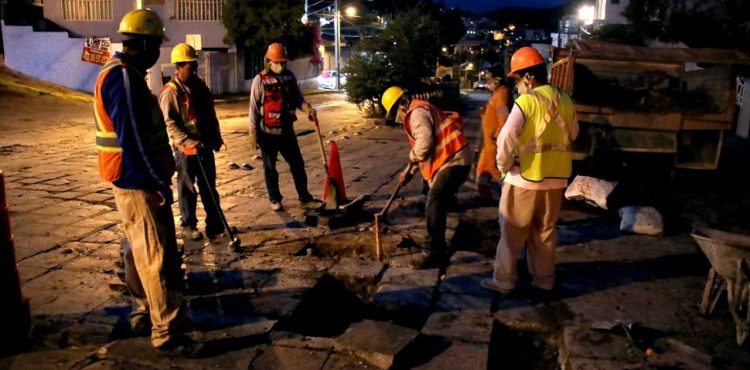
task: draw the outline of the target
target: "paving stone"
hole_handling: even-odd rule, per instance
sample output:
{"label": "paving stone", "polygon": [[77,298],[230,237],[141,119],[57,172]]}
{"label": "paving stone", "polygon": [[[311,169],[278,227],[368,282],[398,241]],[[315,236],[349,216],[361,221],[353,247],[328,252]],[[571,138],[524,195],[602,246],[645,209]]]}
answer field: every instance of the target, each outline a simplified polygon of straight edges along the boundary
{"label": "paving stone", "polygon": [[103,345],[109,342],[113,330],[113,326],[109,325],[93,323],[76,323],[65,328],[62,335],[64,339],[61,342],[68,346],[73,346],[77,347],[87,345]]}
{"label": "paving stone", "polygon": [[345,285],[347,289],[362,296],[369,296],[374,288],[374,284],[384,268],[384,263],[370,259],[352,258],[341,258],[336,265],[331,268],[328,272],[330,275],[339,280]]}
{"label": "paving stone", "polygon": [[488,257],[483,254],[474,252],[466,251],[457,251],[452,254],[450,261],[450,264],[448,270],[453,266],[457,265],[468,264],[488,264],[492,265],[494,263],[494,259]]}
{"label": "paving stone", "polygon": [[249,369],[254,370],[313,370],[318,370],[322,368],[328,357],[328,353],[324,351],[320,351],[281,346],[269,346],[262,349],[262,351],[258,356],[250,365]]}
{"label": "paving stone", "polygon": [[57,249],[30,257],[18,263],[18,266],[42,268],[48,270],[60,266],[73,259],[78,257],[78,255],[74,253],[62,253],[63,249],[57,247]]}
{"label": "paving stone", "polygon": [[344,350],[348,351],[357,356],[362,358],[376,366],[383,369],[389,369],[393,364],[394,357],[416,337],[418,332],[415,330],[391,324],[392,323],[367,320],[352,324],[343,335],[336,339],[336,349],[340,351]]}
{"label": "paving stone", "polygon": [[466,342],[485,343],[489,343],[494,320],[488,309],[487,311],[436,312],[430,316],[422,329],[423,334],[443,337],[448,339]]}
{"label": "paving stone", "polygon": [[86,346],[80,348],[48,351],[30,352],[18,355],[8,360],[6,370],[51,370],[70,369],[75,365],[83,361],[90,356],[96,351],[96,346]]}
{"label": "paving stone", "polygon": [[97,361],[90,364],[81,368],[80,370],[131,370],[134,366],[134,364],[112,361],[106,360],[108,361]]}
{"label": "paving stone", "polygon": [[380,279],[381,284],[387,284],[413,286],[418,287],[433,287],[438,283],[439,269],[434,269],[416,270],[411,268],[391,267],[385,271],[384,276]]}
{"label": "paving stone", "polygon": [[116,341],[107,347],[106,351],[102,357],[108,360],[113,360],[131,363],[137,365],[130,368],[177,369],[247,369],[252,360],[256,357],[259,346],[244,348],[234,348],[238,346],[230,340],[220,340],[204,342],[204,349],[205,357],[193,359],[186,359],[160,355],[152,346],[149,338],[132,338]]}
{"label": "paving stone", "polygon": [[271,292],[276,291],[297,290],[302,289],[311,289],[317,282],[317,278],[300,275],[298,272],[284,268],[269,275],[269,278],[265,281],[261,287],[261,291],[267,291]]}
{"label": "paving stone", "polygon": [[583,358],[570,358],[567,364],[561,366],[561,370],[635,370],[642,369],[642,366],[639,362],[638,364],[620,361],[606,360],[599,360]]}
{"label": "paving stone", "polygon": [[390,315],[394,315],[406,319],[411,318],[424,319],[428,313],[433,296],[434,288],[430,286],[424,287],[402,285],[390,284],[384,284],[379,286],[377,291],[372,300],[373,304],[379,309]]}
{"label": "paving stone", "polygon": [[268,319],[263,317],[255,317],[252,321],[244,324],[236,325],[212,331],[197,333],[194,339],[203,342],[234,339],[253,340],[258,342],[265,341],[268,337],[273,327],[277,321]]}
{"label": "paving stone", "polygon": [[462,370],[487,369],[488,350],[488,346],[483,344],[466,343],[458,342],[453,342],[448,348],[426,363],[416,367],[413,369],[426,370],[442,370],[446,369],[457,370]]}
{"label": "paving stone", "polygon": [[307,336],[296,333],[284,331],[274,331],[270,333],[270,338],[273,345],[315,350],[330,351],[334,349],[334,339],[332,338]]}
{"label": "paving stone", "polygon": [[32,298],[31,310],[33,315],[70,315],[74,317],[81,316],[95,308],[99,307],[117,293],[110,290],[109,285],[118,282],[117,278],[111,275],[90,273],[82,273],[78,271],[55,270],[25,283],[22,290]]}
{"label": "paving stone", "polygon": [[118,242],[124,237],[118,233],[108,230],[101,230],[87,236],[81,240],[82,242],[93,243],[107,243]]}
{"label": "paving stone", "polygon": [[492,276],[492,267],[488,267],[486,264],[478,263],[473,264],[466,264],[452,265],[448,267],[446,274],[441,283],[440,288],[441,292],[457,294],[467,294],[481,296],[487,296],[491,297],[495,294],[481,286],[481,281]]}
{"label": "paving stone", "polygon": [[551,333],[558,329],[561,324],[567,322],[572,319],[566,311],[564,306],[550,305],[522,305],[521,307],[517,307],[502,309],[497,311],[494,316],[499,322],[515,331],[535,333]]}
{"label": "paving stone", "polygon": [[281,318],[290,317],[296,308],[299,306],[304,290],[286,290],[288,291],[272,292],[263,293],[252,299],[252,304],[257,314],[268,317],[275,318]]}
{"label": "paving stone", "polygon": [[332,353],[329,357],[324,366],[322,370],[331,370],[368,369],[374,369],[377,367],[361,359],[346,353]]}
{"label": "paving stone", "polygon": [[616,335],[608,332],[577,326],[564,327],[560,349],[560,363],[562,367],[566,369],[570,360],[579,358],[595,360],[602,360],[611,361],[616,364],[605,368],[619,368],[619,363],[632,364],[641,364],[643,357],[639,349],[633,347],[626,336]]}
{"label": "paving stone", "polygon": [[485,310],[489,311],[493,298],[488,296],[481,296],[465,294],[441,293],[436,307],[436,311],[446,311],[444,312],[460,311]]}

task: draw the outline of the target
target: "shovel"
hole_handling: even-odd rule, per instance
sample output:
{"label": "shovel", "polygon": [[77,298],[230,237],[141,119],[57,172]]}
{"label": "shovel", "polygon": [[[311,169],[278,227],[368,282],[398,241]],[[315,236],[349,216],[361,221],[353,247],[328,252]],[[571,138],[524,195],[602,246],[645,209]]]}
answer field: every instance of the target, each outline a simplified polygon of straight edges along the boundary
{"label": "shovel", "polygon": [[[376,245],[376,257],[378,261],[382,261],[382,249],[380,237],[380,222],[382,218],[384,218],[396,197],[398,193],[402,187],[400,181],[397,186],[394,190],[385,206],[379,213],[375,214],[375,225],[374,229]],[[405,172],[409,172],[412,170],[414,163],[408,163],[407,167]]]}
{"label": "shovel", "polygon": [[326,199],[325,209],[338,209],[338,189],[336,188],[336,184],[330,176],[328,165],[321,132],[317,115],[311,115],[310,118],[314,122],[316,134],[318,138],[319,148],[321,153],[326,179],[329,185],[326,189],[325,199]]}
{"label": "shovel", "polygon": [[[209,191],[211,198],[218,214],[219,215],[226,232],[230,240],[228,247],[231,251],[235,251],[239,250],[241,242],[239,238],[234,234],[232,229],[229,225],[223,212],[213,192],[214,191]],[[209,182],[201,160],[203,160],[200,154],[197,154],[200,171],[206,184],[210,183]]]}

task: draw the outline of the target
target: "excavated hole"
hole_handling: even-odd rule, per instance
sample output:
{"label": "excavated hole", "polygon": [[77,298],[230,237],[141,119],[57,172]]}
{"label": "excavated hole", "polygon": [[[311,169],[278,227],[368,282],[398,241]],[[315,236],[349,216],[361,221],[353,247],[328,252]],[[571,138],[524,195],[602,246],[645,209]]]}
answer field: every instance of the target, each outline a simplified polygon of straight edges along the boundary
{"label": "excavated hole", "polygon": [[532,334],[515,331],[495,321],[493,326],[489,348],[488,369],[545,370],[554,370],[559,368],[558,360],[558,351],[555,339],[549,334]]}

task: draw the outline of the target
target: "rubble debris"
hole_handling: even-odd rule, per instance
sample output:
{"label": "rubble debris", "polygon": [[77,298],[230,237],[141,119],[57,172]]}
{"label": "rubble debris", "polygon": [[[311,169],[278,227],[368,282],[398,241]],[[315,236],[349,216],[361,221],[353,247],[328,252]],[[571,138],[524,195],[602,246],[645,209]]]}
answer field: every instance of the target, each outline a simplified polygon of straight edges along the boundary
{"label": "rubble debris", "polygon": [[607,210],[607,198],[617,185],[619,183],[581,175],[575,177],[565,192],[566,199],[575,200],[582,200],[591,205]]}
{"label": "rubble debris", "polygon": [[629,206],[620,208],[619,213],[621,218],[620,231],[655,236],[662,236],[664,227],[662,215],[653,207]]}

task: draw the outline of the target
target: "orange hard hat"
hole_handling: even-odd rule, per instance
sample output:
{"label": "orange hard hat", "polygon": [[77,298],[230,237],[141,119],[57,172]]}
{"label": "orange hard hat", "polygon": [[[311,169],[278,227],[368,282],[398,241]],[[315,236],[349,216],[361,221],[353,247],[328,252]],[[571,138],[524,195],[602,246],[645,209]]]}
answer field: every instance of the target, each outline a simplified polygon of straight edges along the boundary
{"label": "orange hard hat", "polygon": [[270,61],[275,62],[286,62],[288,59],[285,47],[279,43],[273,43],[269,45],[266,56]]}
{"label": "orange hard hat", "polygon": [[545,63],[544,59],[540,52],[535,49],[531,47],[522,47],[515,52],[512,56],[511,61],[511,71],[508,75],[508,77],[512,77],[516,75],[518,71],[522,70]]}

